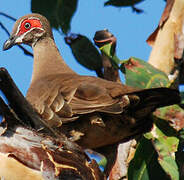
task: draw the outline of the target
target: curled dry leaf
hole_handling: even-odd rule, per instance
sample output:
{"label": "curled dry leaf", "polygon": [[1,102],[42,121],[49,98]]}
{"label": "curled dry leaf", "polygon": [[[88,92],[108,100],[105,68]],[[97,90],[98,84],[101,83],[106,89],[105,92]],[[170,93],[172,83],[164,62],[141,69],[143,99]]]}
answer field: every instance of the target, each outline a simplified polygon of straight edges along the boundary
{"label": "curled dry leaf", "polygon": [[148,61],[150,64],[166,73],[167,75],[171,74],[176,67],[178,67],[178,65],[175,61],[175,59],[181,59],[183,54],[184,45],[183,41],[184,37],[183,27],[184,9],[184,2],[179,0],[168,0],[166,6],[164,10],[158,26],[156,30],[151,34],[147,41],[148,43],[149,44],[153,46],[153,48]]}
{"label": "curled dry leaf", "polygon": [[170,15],[170,13],[172,9],[174,2],[174,0],[167,0],[167,2],[165,8],[163,12],[158,26],[154,32],[148,37],[147,42],[150,46],[153,46],[158,32],[160,28],[162,28],[165,22],[166,22]]}

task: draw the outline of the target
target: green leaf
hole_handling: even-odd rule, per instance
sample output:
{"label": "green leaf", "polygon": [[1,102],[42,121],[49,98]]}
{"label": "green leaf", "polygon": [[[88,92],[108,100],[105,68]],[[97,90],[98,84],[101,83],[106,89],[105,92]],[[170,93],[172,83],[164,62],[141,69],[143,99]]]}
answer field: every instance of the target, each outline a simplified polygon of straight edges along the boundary
{"label": "green leaf", "polygon": [[155,115],[160,118],[164,119],[169,120],[178,112],[183,111],[183,109],[178,105],[171,105],[173,106],[168,106],[160,108],[156,111]]}
{"label": "green leaf", "polygon": [[145,0],[110,0],[104,3],[106,4],[103,5],[107,6],[105,5],[111,5],[119,7],[128,6],[132,6]]}
{"label": "green leaf", "polygon": [[156,152],[150,140],[147,139],[143,137],[140,141],[137,147],[134,158],[132,160],[129,165],[128,172],[128,180],[149,180],[162,179],[167,180],[168,178],[158,163],[157,159],[158,157]]}
{"label": "green leaf", "polygon": [[119,65],[121,61],[116,55],[114,52],[114,48],[110,42],[109,44],[107,44],[101,47],[100,50],[100,51],[106,55],[107,56],[108,56],[114,68],[119,69]]}
{"label": "green leaf", "polygon": [[177,132],[171,127],[170,127],[168,122],[164,120],[156,118],[155,121],[155,123],[152,129],[152,131],[145,134],[145,137],[151,140],[152,140],[153,145],[158,154],[158,161],[165,172],[169,175],[170,179],[177,180],[179,179],[179,174],[178,167],[175,160],[175,152],[176,152],[178,148],[179,140],[177,136]]}
{"label": "green leaf", "polygon": [[[169,175],[172,180],[179,180],[179,176],[178,167],[175,160],[175,152],[176,152],[178,148],[179,140],[176,136],[172,135],[174,131],[171,127],[167,126],[167,128],[163,125],[166,124],[167,123],[162,120],[157,120],[152,131],[154,131],[153,144],[158,154],[158,161],[167,174]],[[162,130],[165,128],[165,130],[165,131]],[[166,130],[167,129],[167,132]]]}
{"label": "green leaf", "polygon": [[130,58],[130,59],[121,64],[120,68],[121,70],[125,75],[126,84],[130,86],[141,88],[147,88],[164,87],[168,87],[170,84],[170,82],[166,74],[163,72],[153,67],[153,66],[146,62],[137,58],[133,57]]}
{"label": "green leaf", "polygon": [[67,36],[65,37],[65,41],[70,47],[72,51],[72,53],[78,62],[79,63],[88,69],[96,71],[97,75],[100,77],[104,76],[103,75],[102,68],[102,59],[100,54],[96,47],[93,44],[86,36],[79,34],[74,34],[74,33]]}
{"label": "green leaf", "polygon": [[181,94],[181,101],[182,99],[181,104],[184,104],[184,92],[179,93]]}
{"label": "green leaf", "polygon": [[111,5],[117,7],[125,7],[130,6],[134,12],[138,13],[142,13],[144,11],[141,9],[139,9],[134,6],[134,5],[139,3],[145,0],[109,0],[103,4],[105,5],[103,6],[107,6]]}
{"label": "green leaf", "polygon": [[163,119],[167,121],[171,121],[172,119],[172,123],[169,125],[171,126],[176,130],[178,131],[182,129],[183,127],[184,129],[184,109],[182,108],[178,105],[171,105],[173,106],[168,106],[157,109],[154,113],[155,116],[159,118]]}
{"label": "green leaf", "polygon": [[98,163],[99,166],[103,167],[103,170],[105,168],[107,164],[107,160],[106,157],[103,157]]}
{"label": "green leaf", "polygon": [[39,13],[45,16],[49,21],[52,27],[59,29],[61,26],[62,32],[66,34],[70,29],[70,25],[72,17],[76,11],[77,5],[78,0],[46,0],[48,1],[42,0],[32,0],[31,3],[31,9],[33,13]]}
{"label": "green leaf", "polygon": [[159,151],[157,151],[159,155],[159,156],[158,160],[163,169],[165,170],[172,180],[179,180],[179,176],[178,167],[177,165],[174,157],[172,157],[168,150],[167,146],[158,140],[156,138],[154,142],[155,146],[155,148]]}
{"label": "green leaf", "polygon": [[181,137],[179,145],[178,150],[176,153],[176,160],[179,167],[180,179],[183,180],[184,178],[184,173],[183,169],[184,165],[184,150],[183,152],[184,146],[184,138],[182,137]]}
{"label": "green leaf", "polygon": [[[168,179],[178,180],[179,178],[179,173],[177,165],[175,159],[175,152],[176,152],[178,148],[179,140],[177,137],[177,132],[171,127],[170,127],[168,122],[164,120],[156,118],[155,119],[155,123],[152,129],[153,130],[149,132],[144,135],[145,138],[142,138],[137,147],[135,155],[133,160],[132,160],[128,172],[132,174],[128,174],[130,178],[130,180],[139,179],[144,180],[155,179],[167,179],[167,177],[171,177]],[[166,176],[164,177],[155,177],[159,172],[160,171],[162,175],[162,176]],[[168,176],[164,175],[164,170],[168,175]],[[155,175],[154,177],[154,173],[156,173]],[[138,167],[138,169],[135,168]],[[160,165],[157,164],[159,163]]]}

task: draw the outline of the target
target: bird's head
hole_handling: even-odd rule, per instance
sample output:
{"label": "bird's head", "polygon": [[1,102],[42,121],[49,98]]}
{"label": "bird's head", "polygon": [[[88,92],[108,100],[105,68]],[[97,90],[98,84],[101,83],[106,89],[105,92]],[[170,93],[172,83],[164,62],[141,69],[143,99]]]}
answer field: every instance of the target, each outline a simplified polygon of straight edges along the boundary
{"label": "bird's head", "polygon": [[23,44],[21,43],[27,44],[31,46],[33,46],[41,39],[47,36],[53,38],[53,37],[50,25],[47,19],[43,16],[39,14],[30,14],[22,17],[17,20],[14,25],[13,30],[8,40],[4,43],[3,50],[6,50],[17,44]]}

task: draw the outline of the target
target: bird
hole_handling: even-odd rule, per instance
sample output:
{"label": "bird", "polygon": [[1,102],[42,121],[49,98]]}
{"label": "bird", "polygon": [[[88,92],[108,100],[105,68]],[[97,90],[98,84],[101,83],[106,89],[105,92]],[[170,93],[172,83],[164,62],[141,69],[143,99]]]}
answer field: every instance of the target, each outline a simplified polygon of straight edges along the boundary
{"label": "bird", "polygon": [[9,38],[3,45],[3,50],[7,50],[17,44],[26,44],[32,47],[34,56],[32,79],[26,95],[26,98],[29,102],[46,122],[52,127],[56,127],[68,137],[72,139],[85,148],[97,148],[119,142],[136,135],[149,130],[152,122],[148,117],[156,108],[169,105],[175,104],[180,102],[180,96],[177,90],[166,88],[138,89],[119,83],[110,81],[97,77],[80,75],[75,72],[66,64],[59,51],[55,43],[50,24],[46,18],[40,14],[32,13],[19,18],[15,23],[11,34]]}

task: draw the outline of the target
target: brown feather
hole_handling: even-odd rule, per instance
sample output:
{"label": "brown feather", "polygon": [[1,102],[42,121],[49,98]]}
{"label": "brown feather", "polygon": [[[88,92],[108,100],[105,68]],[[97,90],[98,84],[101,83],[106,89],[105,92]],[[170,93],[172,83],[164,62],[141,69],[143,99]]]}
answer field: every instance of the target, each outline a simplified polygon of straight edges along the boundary
{"label": "brown feather", "polygon": [[[15,34],[20,22],[27,17],[34,17],[39,18],[43,25],[44,35],[35,42],[32,45],[34,53],[34,60],[33,73],[31,83],[27,93],[27,99],[43,118],[52,126],[56,126],[63,125],[58,129],[73,139],[78,139],[78,143],[84,147],[90,148],[94,148],[109,144],[117,143],[121,140],[146,131],[150,129],[152,122],[149,118],[150,113],[159,107],[180,102],[179,92],[177,91],[166,88],[145,89],[145,90],[138,89],[115,82],[105,80],[100,78],[89,76],[81,76],[76,73],[65,63],[58,50],[54,41],[50,26],[46,18],[36,14],[21,17],[15,24],[12,36]],[[81,140],[79,136],[85,137]],[[29,36],[35,36],[33,34]],[[5,47],[7,48],[7,43]]]}

